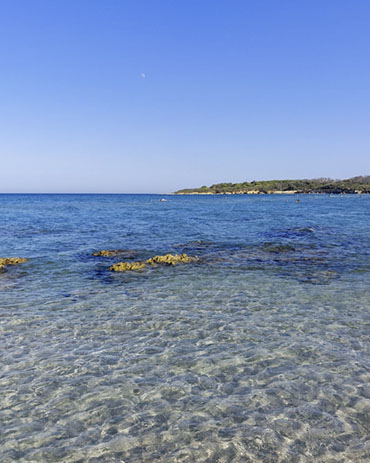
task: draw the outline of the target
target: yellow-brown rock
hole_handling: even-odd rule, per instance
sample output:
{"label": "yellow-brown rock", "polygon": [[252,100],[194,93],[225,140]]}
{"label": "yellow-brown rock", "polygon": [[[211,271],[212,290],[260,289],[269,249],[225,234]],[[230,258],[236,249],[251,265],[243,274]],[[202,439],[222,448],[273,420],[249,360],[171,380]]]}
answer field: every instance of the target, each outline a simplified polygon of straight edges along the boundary
{"label": "yellow-brown rock", "polygon": [[104,257],[113,257],[119,255],[123,255],[128,257],[132,257],[133,252],[129,250],[123,250],[117,249],[119,250],[103,250],[93,253],[93,256]]}
{"label": "yellow-brown rock", "polygon": [[145,261],[146,263],[151,265],[160,264],[175,265],[179,263],[187,263],[198,260],[198,258],[196,257],[191,257],[186,254],[177,254],[173,255],[171,254],[167,254],[162,256],[158,255],[151,258]]}
{"label": "yellow-brown rock", "polygon": [[17,265],[25,262],[29,259],[24,258],[14,257],[10,258],[0,258],[0,270],[3,270],[6,266],[11,265]]}
{"label": "yellow-brown rock", "polygon": [[143,269],[147,265],[143,262],[131,262],[133,263],[125,262],[120,262],[111,266],[109,270],[118,272],[129,271],[134,271]]}

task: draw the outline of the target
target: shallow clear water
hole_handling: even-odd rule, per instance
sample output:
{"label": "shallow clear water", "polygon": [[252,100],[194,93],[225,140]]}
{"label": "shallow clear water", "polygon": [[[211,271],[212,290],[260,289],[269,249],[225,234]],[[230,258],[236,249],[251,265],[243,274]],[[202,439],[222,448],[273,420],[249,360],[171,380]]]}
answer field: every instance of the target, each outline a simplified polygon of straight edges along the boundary
{"label": "shallow clear water", "polygon": [[[368,463],[370,459],[370,284],[370,196],[300,196],[298,204],[294,196],[168,196],[166,203],[151,195],[0,195],[0,256],[28,257],[30,261],[0,274],[0,461],[4,463],[23,462],[61,463],[222,462],[345,462]],[[142,272],[110,273],[107,267],[121,259],[92,257],[93,251],[117,248],[133,250],[137,260],[167,252],[183,252],[201,257],[197,263],[146,269]]]}

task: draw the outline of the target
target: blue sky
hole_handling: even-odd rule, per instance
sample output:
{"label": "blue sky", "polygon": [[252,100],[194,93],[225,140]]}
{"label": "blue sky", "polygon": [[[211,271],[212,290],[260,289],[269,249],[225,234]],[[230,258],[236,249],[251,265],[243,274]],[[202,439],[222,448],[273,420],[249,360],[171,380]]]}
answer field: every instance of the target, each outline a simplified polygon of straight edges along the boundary
{"label": "blue sky", "polygon": [[370,173],[370,2],[341,0],[221,0],[126,0],[1,0],[0,5],[0,192],[171,192],[180,188],[220,182],[281,178],[308,178],[326,176],[341,178]]}

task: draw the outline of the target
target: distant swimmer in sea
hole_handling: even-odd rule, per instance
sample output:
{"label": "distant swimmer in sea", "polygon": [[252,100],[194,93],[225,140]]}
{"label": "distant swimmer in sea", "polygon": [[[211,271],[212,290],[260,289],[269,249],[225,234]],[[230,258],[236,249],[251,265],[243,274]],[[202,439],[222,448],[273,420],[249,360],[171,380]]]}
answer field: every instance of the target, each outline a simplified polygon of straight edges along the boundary
{"label": "distant swimmer in sea", "polygon": [[296,203],[299,203],[301,201],[298,199],[297,198]]}

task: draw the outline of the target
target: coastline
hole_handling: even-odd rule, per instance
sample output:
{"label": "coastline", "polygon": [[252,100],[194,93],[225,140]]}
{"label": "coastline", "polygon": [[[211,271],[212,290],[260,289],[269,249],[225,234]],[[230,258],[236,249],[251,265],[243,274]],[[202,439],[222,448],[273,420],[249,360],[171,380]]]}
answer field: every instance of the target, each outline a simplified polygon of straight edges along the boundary
{"label": "coastline", "polygon": [[248,181],[235,183],[227,182],[213,184],[209,186],[205,185],[194,188],[186,188],[178,190],[173,194],[249,194],[253,195],[270,194],[333,194],[370,194],[370,176],[358,176],[341,180],[337,179],[324,178],[308,179],[291,179],[269,180],[263,180],[247,182]]}
{"label": "coastline", "polygon": [[310,192],[302,191],[297,191],[293,190],[287,191],[278,191],[280,190],[272,191],[264,191],[250,190],[252,191],[238,192],[229,192],[231,191],[223,192],[195,192],[197,191],[189,192],[175,192],[171,194],[176,195],[189,195],[187,196],[196,195],[284,195],[295,195],[293,194],[302,195],[307,194],[311,195],[315,194],[316,195],[361,195],[370,194],[369,192],[357,190],[352,192],[343,191],[339,192],[331,192],[309,191]]}

